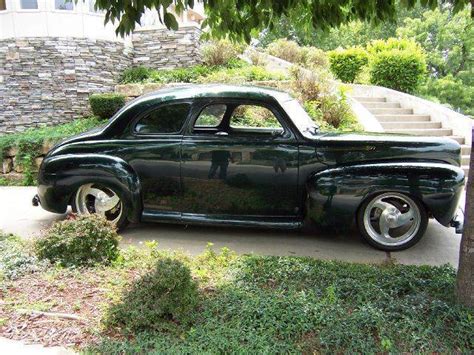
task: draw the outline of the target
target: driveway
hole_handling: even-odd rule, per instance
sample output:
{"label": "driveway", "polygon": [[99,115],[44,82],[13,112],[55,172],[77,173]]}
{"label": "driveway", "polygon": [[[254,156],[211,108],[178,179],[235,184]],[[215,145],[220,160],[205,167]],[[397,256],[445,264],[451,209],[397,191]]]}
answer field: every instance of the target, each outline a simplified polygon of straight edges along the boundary
{"label": "driveway", "polygon": [[[454,229],[443,227],[435,221],[430,221],[425,237],[415,246],[405,251],[388,253],[376,250],[362,242],[354,231],[343,235],[331,232],[307,233],[291,231],[204,227],[161,224],[146,224],[132,225],[122,232],[122,245],[140,245],[147,240],[156,240],[162,249],[181,250],[193,255],[201,253],[209,241],[214,244],[216,248],[227,247],[241,254],[252,253],[267,255],[293,255],[358,262],[381,263],[392,257],[397,263],[440,265],[447,263],[457,267],[461,235],[454,234]],[[14,233],[26,238],[36,236],[53,222],[64,218],[64,215],[53,214],[32,206],[31,200],[37,190],[33,187],[0,187],[0,231]]]}

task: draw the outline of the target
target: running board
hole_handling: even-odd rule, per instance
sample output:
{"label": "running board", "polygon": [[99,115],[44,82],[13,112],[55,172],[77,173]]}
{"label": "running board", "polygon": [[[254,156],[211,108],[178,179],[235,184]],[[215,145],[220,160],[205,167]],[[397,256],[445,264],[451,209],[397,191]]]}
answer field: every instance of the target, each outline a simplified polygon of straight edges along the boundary
{"label": "running board", "polygon": [[299,217],[262,216],[242,216],[220,215],[212,215],[185,213],[167,212],[150,210],[145,210],[142,214],[142,221],[147,222],[178,223],[183,224],[204,225],[227,226],[243,227],[262,228],[293,229],[298,229],[302,227],[303,223],[303,219]]}

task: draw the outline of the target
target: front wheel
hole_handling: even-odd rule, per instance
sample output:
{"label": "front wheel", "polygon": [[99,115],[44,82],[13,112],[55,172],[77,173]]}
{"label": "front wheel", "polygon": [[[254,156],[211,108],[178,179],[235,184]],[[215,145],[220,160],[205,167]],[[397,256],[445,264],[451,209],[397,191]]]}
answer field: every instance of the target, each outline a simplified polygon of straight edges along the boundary
{"label": "front wheel", "polygon": [[371,245],[379,249],[387,251],[403,250],[415,245],[422,237],[425,233],[428,222],[428,215],[423,205],[416,200],[402,193],[391,192],[387,192],[368,199],[361,206],[357,215],[357,222],[359,230],[363,238]]}
{"label": "front wheel", "polygon": [[80,215],[87,215],[95,213],[101,215],[114,224],[119,229],[123,229],[128,223],[126,206],[118,194],[112,189],[100,184],[91,183],[80,186],[73,198],[71,204],[74,212]]}

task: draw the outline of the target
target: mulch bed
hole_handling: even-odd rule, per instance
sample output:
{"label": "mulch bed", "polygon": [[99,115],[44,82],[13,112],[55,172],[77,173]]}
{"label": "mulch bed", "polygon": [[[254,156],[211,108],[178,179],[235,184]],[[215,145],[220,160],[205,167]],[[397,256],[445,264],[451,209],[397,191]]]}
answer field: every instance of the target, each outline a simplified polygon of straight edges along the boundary
{"label": "mulch bed", "polygon": [[[103,312],[103,308],[110,302],[109,289],[103,287],[115,276],[109,272],[95,273],[91,271],[84,270],[79,277],[75,274],[58,272],[52,276],[45,274],[31,274],[6,284],[0,291],[0,336],[29,343],[40,343],[46,346],[83,347],[88,344],[95,343],[100,338],[100,322]],[[68,319],[60,317],[42,314],[43,310],[46,313],[58,313],[70,315],[80,319]],[[124,275],[115,275],[120,278]]]}

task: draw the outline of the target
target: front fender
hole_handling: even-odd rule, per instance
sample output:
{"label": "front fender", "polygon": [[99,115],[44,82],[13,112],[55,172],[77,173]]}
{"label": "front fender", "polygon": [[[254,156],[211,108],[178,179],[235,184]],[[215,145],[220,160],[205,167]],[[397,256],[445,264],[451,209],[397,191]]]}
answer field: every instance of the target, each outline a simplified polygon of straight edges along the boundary
{"label": "front fender", "polygon": [[141,187],[139,179],[132,167],[122,159],[117,157],[98,154],[86,154],[82,155],[74,154],[63,155],[47,157],[43,162],[40,169],[38,179],[38,193],[42,207],[47,210],[57,213],[65,213],[73,195],[81,185],[94,182],[103,184],[113,189],[119,194],[128,208],[129,212],[128,219],[134,222],[139,221],[142,212]]}
{"label": "front fender", "polygon": [[377,194],[390,191],[408,194],[422,202],[430,213],[443,225],[447,226],[455,214],[462,191],[464,180],[464,173],[462,169],[448,164],[414,162],[410,163],[381,163],[352,165],[329,169],[316,173],[309,178],[307,182],[308,201],[307,210],[308,217],[314,222],[321,225],[350,226],[355,219],[356,213],[359,207],[364,200]]}

